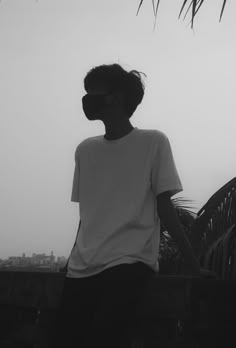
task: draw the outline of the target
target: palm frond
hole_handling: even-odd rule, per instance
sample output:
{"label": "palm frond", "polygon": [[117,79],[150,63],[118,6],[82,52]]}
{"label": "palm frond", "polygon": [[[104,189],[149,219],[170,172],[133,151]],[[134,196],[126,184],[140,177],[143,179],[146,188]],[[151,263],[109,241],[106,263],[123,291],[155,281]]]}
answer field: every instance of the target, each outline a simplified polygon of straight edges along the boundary
{"label": "palm frond", "polygon": [[[188,6],[187,10],[184,16],[184,20],[191,8],[191,28],[193,28],[194,20],[197,13],[205,1],[206,0],[183,0],[183,1],[179,14],[178,18],[180,18],[185,8]],[[160,2],[160,0],[157,0],[157,4],[155,9],[155,7],[154,0],[152,0],[152,4],[155,18],[155,24],[156,22],[157,14]],[[221,21],[224,11],[227,0],[222,0],[223,2],[221,10],[220,17],[219,21]],[[139,4],[137,13],[136,16],[138,14],[141,7],[143,3],[143,0],[141,0]]]}
{"label": "palm frond", "polygon": [[192,241],[191,241],[200,257],[201,256],[204,255],[209,247],[218,239],[222,237],[231,226],[236,223],[236,178],[234,178],[222,187],[214,194],[210,198],[204,206],[198,212],[196,220],[192,226],[191,237]]}
{"label": "palm frond", "polygon": [[191,25],[192,29],[193,28],[193,24],[195,16],[197,1],[198,0],[192,0],[192,10]]}
{"label": "palm frond", "polygon": [[225,8],[226,2],[226,0],[224,0],[223,3],[220,16],[220,22]]}
{"label": "palm frond", "polygon": [[[198,257],[202,265],[207,257],[214,254],[214,251],[226,237],[228,235],[235,238],[236,228],[236,177],[235,177],[213,194],[203,207],[199,211],[197,214],[192,211],[189,204],[191,201],[181,197],[172,199],[173,204],[179,217],[183,229],[190,241],[197,257]],[[160,254],[159,260],[161,273],[168,274],[181,272],[181,264],[183,259],[175,242],[168,233],[163,225],[161,225]]]}
{"label": "palm frond", "polygon": [[[190,231],[191,226],[194,222],[197,217],[197,214],[193,211],[190,209],[194,208],[189,204],[193,202],[192,200],[186,199],[182,197],[177,197],[179,198],[173,198],[172,201],[173,205],[180,220],[180,222],[184,228],[186,230]],[[166,230],[163,224],[161,224],[161,232],[166,231]]]}
{"label": "palm frond", "polygon": [[[154,7],[154,13],[155,17],[154,28],[155,29],[157,17],[158,7],[159,9],[160,0],[158,0],[156,6],[156,8]],[[154,0],[152,0],[153,4],[153,7],[154,5]]]}
{"label": "palm frond", "polygon": [[154,0],[152,0],[153,11],[155,16],[156,16],[155,5]]}
{"label": "palm frond", "polygon": [[141,0],[139,4],[138,9],[136,15],[137,16],[142,5],[143,1],[144,0]]}
{"label": "palm frond", "polygon": [[172,203],[173,203],[176,209],[183,213],[187,213],[194,217],[198,216],[197,215],[196,213],[191,210],[191,209],[195,208],[189,204],[193,202],[194,201],[185,198],[183,197],[172,198]]}
{"label": "palm frond", "polygon": [[204,2],[204,0],[201,0],[198,2],[198,6],[195,12],[195,16]]}
{"label": "palm frond", "polygon": [[189,11],[192,5],[192,3],[191,1],[184,16],[184,20],[186,18]]}
{"label": "palm frond", "polygon": [[[178,268],[180,267],[182,260],[182,256],[177,245],[175,241],[166,230],[163,224],[161,222],[161,230],[160,241],[159,256],[160,270],[162,274],[174,274],[178,273]],[[188,238],[191,231],[191,228],[197,216],[197,214],[191,210],[191,205],[190,205],[193,201],[182,197],[178,197],[173,199],[172,200],[173,205],[179,218],[181,224],[185,233]]]}
{"label": "palm frond", "polygon": [[182,5],[180,10],[179,17],[180,18],[183,11],[188,0],[184,0],[183,4]]}

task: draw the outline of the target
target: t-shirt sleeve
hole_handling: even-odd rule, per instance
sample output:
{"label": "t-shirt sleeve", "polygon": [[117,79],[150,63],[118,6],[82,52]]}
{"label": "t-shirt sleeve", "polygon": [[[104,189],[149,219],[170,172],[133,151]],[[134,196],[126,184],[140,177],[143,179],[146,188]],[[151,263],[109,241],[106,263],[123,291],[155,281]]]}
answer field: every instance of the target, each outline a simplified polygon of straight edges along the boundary
{"label": "t-shirt sleeve", "polygon": [[176,167],[172,152],[170,143],[168,138],[163,132],[161,138],[161,139],[156,140],[153,145],[153,155],[152,162],[151,181],[152,189],[156,197],[160,194],[164,192],[169,191],[170,195],[172,196],[179,192],[183,191],[183,189]]}
{"label": "t-shirt sleeve", "polygon": [[72,188],[71,201],[74,202],[79,202],[79,185],[80,167],[79,159],[78,146],[77,148],[74,155],[75,159],[75,165],[74,170],[73,183]]}

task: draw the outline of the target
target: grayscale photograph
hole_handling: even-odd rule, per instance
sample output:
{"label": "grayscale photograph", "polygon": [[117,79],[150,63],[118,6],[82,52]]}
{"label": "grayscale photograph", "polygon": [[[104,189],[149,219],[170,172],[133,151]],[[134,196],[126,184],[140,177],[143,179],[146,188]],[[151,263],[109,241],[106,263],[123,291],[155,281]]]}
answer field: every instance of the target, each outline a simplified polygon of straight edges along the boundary
{"label": "grayscale photograph", "polygon": [[236,67],[236,1],[223,0],[0,0],[0,173],[0,348],[224,348],[236,346],[236,111],[235,95]]}

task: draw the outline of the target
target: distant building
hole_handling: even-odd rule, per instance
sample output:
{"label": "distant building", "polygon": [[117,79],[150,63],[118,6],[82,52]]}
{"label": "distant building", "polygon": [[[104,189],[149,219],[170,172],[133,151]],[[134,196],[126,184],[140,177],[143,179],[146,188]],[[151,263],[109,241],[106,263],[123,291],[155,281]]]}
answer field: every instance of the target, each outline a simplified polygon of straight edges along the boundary
{"label": "distant building", "polygon": [[67,260],[64,256],[58,257],[56,262],[56,258],[54,255],[52,250],[49,256],[44,253],[40,254],[32,253],[32,257],[26,257],[25,252],[24,254],[23,252],[21,257],[13,256],[7,258],[9,259],[3,260],[0,259],[0,266],[1,270],[5,269],[9,270],[32,270],[32,269],[36,271],[52,271],[59,272],[60,268],[64,266],[66,264]]}

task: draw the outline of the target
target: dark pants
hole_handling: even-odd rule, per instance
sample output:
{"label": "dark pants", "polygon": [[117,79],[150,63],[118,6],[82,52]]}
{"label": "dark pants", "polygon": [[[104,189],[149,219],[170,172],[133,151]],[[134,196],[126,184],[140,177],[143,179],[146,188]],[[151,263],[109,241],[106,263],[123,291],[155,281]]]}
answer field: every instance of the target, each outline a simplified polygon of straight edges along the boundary
{"label": "dark pants", "polygon": [[65,278],[65,281],[58,324],[56,334],[57,339],[55,347],[59,348],[108,348],[112,348],[130,346],[132,329],[136,319],[136,309],[139,298],[144,295],[144,289],[148,282],[155,273],[150,267],[141,262],[137,262],[132,264],[125,264],[119,265],[109,268],[98,274],[92,276],[81,278]]}

